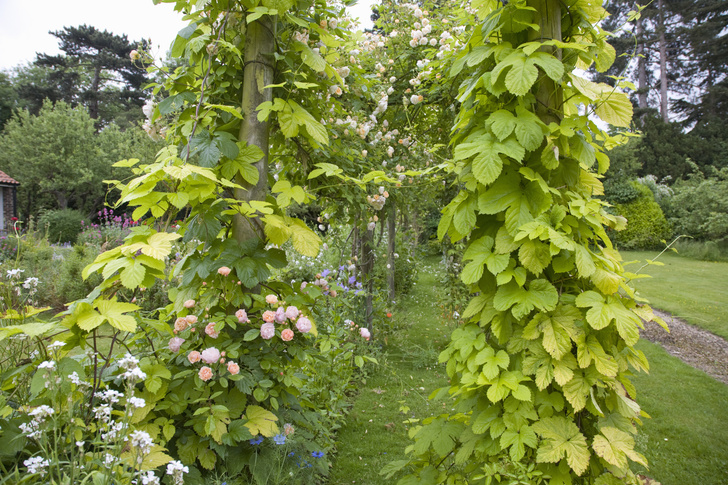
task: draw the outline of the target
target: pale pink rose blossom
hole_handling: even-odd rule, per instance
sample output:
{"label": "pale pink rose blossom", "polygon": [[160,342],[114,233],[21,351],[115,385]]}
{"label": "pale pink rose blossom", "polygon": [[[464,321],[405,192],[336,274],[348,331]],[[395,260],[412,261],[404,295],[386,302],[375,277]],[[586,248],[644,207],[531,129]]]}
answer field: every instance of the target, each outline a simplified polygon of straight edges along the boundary
{"label": "pale pink rose blossom", "polygon": [[274,321],[276,316],[275,312],[268,310],[263,313],[262,317],[265,322],[270,323]]}
{"label": "pale pink rose blossom", "polygon": [[287,306],[285,313],[287,318],[293,321],[294,320],[298,317],[300,313],[296,306],[290,306],[288,308]]}
{"label": "pale pink rose blossom", "polygon": [[302,333],[307,333],[311,330],[312,326],[312,325],[309,319],[303,316],[299,318],[296,324],[296,328]]}
{"label": "pale pink rose blossom", "polygon": [[217,362],[221,357],[220,351],[214,347],[211,347],[204,350],[201,354],[201,358],[205,363],[212,364]]}
{"label": "pale pink rose blossom", "polygon": [[285,436],[289,436],[294,434],[295,430],[294,426],[290,423],[285,423],[283,431],[283,433]]}
{"label": "pale pink rose blossom", "polygon": [[169,350],[173,352],[177,352],[179,351],[181,346],[185,341],[185,339],[179,337],[175,337],[170,339],[168,346]]}
{"label": "pale pink rose blossom", "polygon": [[275,305],[278,304],[278,300],[276,295],[272,294],[270,294],[266,296],[266,302],[271,305]]}
{"label": "pale pink rose blossom", "polygon": [[273,323],[267,322],[269,323],[265,323],[261,326],[260,333],[262,338],[268,340],[266,339],[271,339],[275,334],[275,327]]}
{"label": "pale pink rose blossom", "polygon": [[365,339],[369,340],[371,336],[370,331],[366,328],[362,327],[361,329],[360,327],[360,333],[361,337],[365,338]]}
{"label": "pale pink rose blossom", "polygon": [[212,338],[215,339],[219,337],[219,332],[215,330],[216,323],[214,322],[209,322],[205,328],[205,333]]}
{"label": "pale pink rose blossom", "polygon": [[281,332],[281,339],[284,341],[289,341],[293,339],[294,335],[293,331],[291,329],[287,328]]}
{"label": "pale pink rose blossom", "polygon": [[238,322],[241,323],[248,323],[251,321],[248,319],[247,312],[243,309],[239,309],[235,314],[236,318],[238,318]]}
{"label": "pale pink rose blossom", "polygon": [[185,330],[189,327],[189,323],[185,317],[181,317],[176,319],[174,326],[174,330],[178,332],[184,331]]}
{"label": "pale pink rose blossom", "polygon": [[198,317],[194,315],[187,315],[185,318],[190,325],[194,325],[198,321]]}
{"label": "pale pink rose blossom", "polygon": [[199,371],[198,375],[200,379],[206,382],[210,380],[213,376],[213,372],[211,368],[206,366],[203,366]]}
{"label": "pale pink rose blossom", "polygon": [[283,307],[279,307],[276,311],[275,316],[275,321],[278,323],[282,324],[286,323],[286,316],[285,311]]}
{"label": "pale pink rose blossom", "polygon": [[227,369],[232,375],[236,375],[240,373],[240,368],[238,364],[232,361],[231,361],[227,363]]}
{"label": "pale pink rose blossom", "polygon": [[193,308],[195,305],[195,300],[191,299],[184,301],[184,307],[190,309],[188,308]]}
{"label": "pale pink rose blossom", "polygon": [[191,351],[188,355],[187,357],[189,362],[193,364],[197,362],[201,359],[201,355],[200,352],[196,351]]}
{"label": "pale pink rose blossom", "polygon": [[227,276],[230,274],[231,270],[232,269],[226,266],[223,266],[218,269],[218,274],[219,274],[223,276]]}

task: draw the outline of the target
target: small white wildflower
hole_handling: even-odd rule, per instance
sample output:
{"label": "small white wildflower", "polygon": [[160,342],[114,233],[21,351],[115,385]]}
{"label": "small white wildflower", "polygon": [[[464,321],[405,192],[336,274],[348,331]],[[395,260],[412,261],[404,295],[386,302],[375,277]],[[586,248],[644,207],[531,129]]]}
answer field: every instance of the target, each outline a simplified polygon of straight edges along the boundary
{"label": "small white wildflower", "polygon": [[55,361],[51,360],[49,361],[45,361],[41,363],[38,365],[38,369],[44,369],[55,370],[56,366]]}
{"label": "small white wildflower", "polygon": [[23,464],[27,467],[28,474],[40,474],[42,477],[46,472],[46,468],[51,464],[48,460],[38,456],[34,457],[24,460]]}
{"label": "small white wildflower", "polygon": [[119,367],[123,368],[127,370],[133,369],[138,366],[139,360],[130,354],[128,352],[118,363]]}
{"label": "small white wildflower", "polygon": [[183,485],[184,481],[183,475],[189,472],[189,467],[185,466],[179,461],[174,460],[167,464],[167,470],[166,474],[172,476],[173,481],[174,485]]}
{"label": "small white wildflower", "polygon": [[131,405],[137,408],[142,408],[146,406],[146,401],[142,398],[135,397],[131,397],[128,401]]}
{"label": "small white wildflower", "polygon": [[131,445],[139,449],[140,455],[145,455],[149,453],[153,444],[153,441],[150,435],[146,432],[138,430],[134,430],[130,435],[131,441]]}
{"label": "small white wildflower", "polygon": [[22,269],[13,269],[11,270],[7,270],[7,276],[8,278],[12,278],[17,276],[21,276],[19,275],[25,271]]}
{"label": "small white wildflower", "polygon": [[133,382],[139,380],[144,380],[147,376],[141,369],[137,367],[129,370],[123,374],[123,378],[128,381]]}

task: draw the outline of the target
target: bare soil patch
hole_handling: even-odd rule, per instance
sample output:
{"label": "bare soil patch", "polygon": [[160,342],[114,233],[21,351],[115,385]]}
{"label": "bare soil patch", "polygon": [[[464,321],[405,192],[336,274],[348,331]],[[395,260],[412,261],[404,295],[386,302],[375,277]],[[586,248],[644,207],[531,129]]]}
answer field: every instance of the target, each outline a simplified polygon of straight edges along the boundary
{"label": "bare soil patch", "polygon": [[641,336],[652,342],[660,344],[668,353],[679,358],[689,365],[705,372],[712,377],[728,385],[728,341],[707,331],[689,324],[684,321],[665,312],[654,310],[655,314],[664,319],[670,329],[669,333],[657,324],[652,322],[647,322]]}

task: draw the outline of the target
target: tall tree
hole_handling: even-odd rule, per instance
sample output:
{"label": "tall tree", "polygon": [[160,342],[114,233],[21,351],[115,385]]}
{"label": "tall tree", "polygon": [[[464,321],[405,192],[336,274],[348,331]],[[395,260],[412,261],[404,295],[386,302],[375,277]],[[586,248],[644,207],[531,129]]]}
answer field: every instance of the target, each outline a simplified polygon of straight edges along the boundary
{"label": "tall tree", "polygon": [[141,87],[148,81],[145,68],[134,63],[130,58],[131,51],[137,48],[146,46],[146,41],[130,42],[126,35],[119,36],[105,30],[101,31],[92,26],[82,25],[78,27],[67,27],[50,33],[59,39],[59,47],[66,54],[56,55],[38,54],[35,65],[47,67],[60,74],[70,71],[84,71],[88,77],[74,89],[79,102],[86,106],[92,119],[96,120],[97,127],[102,126],[118,116],[121,111],[140,108],[144,102],[145,96]]}

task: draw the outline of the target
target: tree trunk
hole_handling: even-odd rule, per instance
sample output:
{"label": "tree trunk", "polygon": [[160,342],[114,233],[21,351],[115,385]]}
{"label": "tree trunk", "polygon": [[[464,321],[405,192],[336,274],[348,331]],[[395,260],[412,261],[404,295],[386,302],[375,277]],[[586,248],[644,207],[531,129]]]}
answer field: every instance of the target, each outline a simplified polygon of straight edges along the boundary
{"label": "tree trunk", "polygon": [[641,18],[636,19],[637,54],[638,64],[638,109],[643,110],[641,116],[644,116],[645,111],[648,107],[648,92],[646,66],[647,60],[645,57],[645,43],[643,23]]}
{"label": "tree trunk", "polygon": [[374,230],[365,229],[361,238],[361,256],[362,279],[366,290],[365,313],[366,326],[371,332],[373,320],[373,275],[374,259],[373,242]]}
{"label": "tree trunk", "polygon": [[89,104],[89,115],[92,120],[97,120],[99,116],[99,90],[101,73],[101,69],[100,65],[95,67],[94,76],[91,88],[93,98],[91,100]]}
{"label": "tree trunk", "polygon": [[666,35],[664,8],[664,0],[658,0],[658,21],[659,43],[660,84],[660,114],[664,122],[669,122],[668,109],[667,76],[667,58]]}
{"label": "tree trunk", "polygon": [[390,211],[387,222],[388,230],[388,259],[387,257],[388,264],[387,279],[389,291],[389,300],[394,302],[395,298],[395,256],[394,256],[396,249],[396,218],[397,214],[395,202],[391,201]]}
{"label": "tree trunk", "polygon": [[[536,9],[535,18],[540,26],[539,32],[529,30],[529,41],[562,40],[561,15],[561,3],[557,0],[529,0],[527,5]],[[563,101],[563,92],[561,86],[547,76],[541,76],[536,95],[536,113],[544,123],[548,124],[552,122],[561,123],[561,112]],[[553,54],[561,61],[561,51],[552,46],[545,46],[540,50]]]}
{"label": "tree trunk", "polygon": [[[240,175],[236,177],[236,182],[244,188],[235,190],[235,198],[242,201],[265,200],[268,190],[269,121],[259,122],[257,116],[257,108],[261,103],[272,100],[272,88],[263,89],[274,82],[274,63],[276,16],[265,16],[247,25],[245,48],[242,106],[243,119],[238,139],[246,142],[248,146],[257,145],[265,155],[254,164],[260,176],[256,185],[248,184]],[[252,239],[266,239],[262,225],[257,217],[249,218],[238,214],[233,221],[233,237],[240,242]]]}

